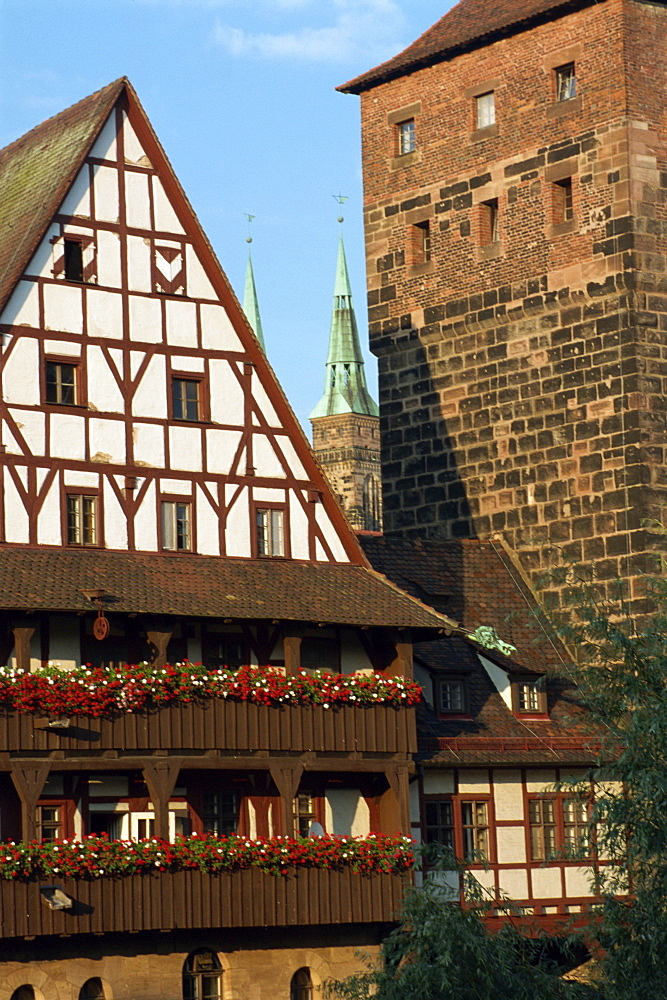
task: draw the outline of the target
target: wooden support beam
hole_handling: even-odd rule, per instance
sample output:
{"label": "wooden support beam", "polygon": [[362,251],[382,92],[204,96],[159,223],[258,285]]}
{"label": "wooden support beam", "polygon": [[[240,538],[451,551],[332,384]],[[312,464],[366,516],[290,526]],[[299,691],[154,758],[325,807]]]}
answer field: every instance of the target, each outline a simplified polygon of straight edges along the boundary
{"label": "wooden support beam", "polygon": [[172,631],[159,631],[155,630],[146,632],[148,642],[151,648],[152,656],[152,664],[157,667],[163,667],[167,661],[167,647],[173,633]]}
{"label": "wooden support beam", "polygon": [[393,649],[392,650],[393,656],[385,671],[388,676],[398,676],[408,679],[413,679],[413,650],[412,639],[410,630],[407,629],[403,630],[392,630],[391,640]]}
{"label": "wooden support beam", "polygon": [[379,801],[381,832],[388,835],[399,834],[410,835],[409,794],[408,767],[396,766],[386,767],[385,771],[388,787],[381,795]]}
{"label": "wooden support beam", "polygon": [[296,795],[304,768],[302,762],[276,762],[270,761],[269,766],[270,774],[279,792],[281,800],[281,808],[282,834],[290,837],[293,833],[293,801]]}
{"label": "wooden support beam", "polygon": [[14,637],[14,642],[17,667],[20,671],[30,672],[31,648],[31,640],[35,632],[35,627],[16,627],[12,629]]}
{"label": "wooden support beam", "polygon": [[285,671],[287,676],[297,676],[301,668],[301,651],[302,636],[291,634],[285,634],[283,640],[284,648]]}
{"label": "wooden support beam", "polygon": [[35,840],[37,831],[36,818],[37,802],[40,797],[51,767],[50,760],[40,760],[39,762],[27,761],[22,762],[10,761],[10,776],[21,801],[22,831],[21,837],[25,841]]}
{"label": "wooden support beam", "polygon": [[161,758],[152,760],[144,760],[142,767],[142,772],[152,800],[155,817],[155,836],[164,840],[169,840],[169,811],[168,806],[182,766],[182,761],[172,758]]}

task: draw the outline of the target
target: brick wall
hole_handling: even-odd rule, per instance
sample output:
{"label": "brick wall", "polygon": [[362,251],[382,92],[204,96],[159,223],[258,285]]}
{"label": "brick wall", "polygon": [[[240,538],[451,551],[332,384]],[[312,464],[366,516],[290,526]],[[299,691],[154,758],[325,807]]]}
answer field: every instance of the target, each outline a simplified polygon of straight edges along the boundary
{"label": "brick wall", "polygon": [[[667,329],[667,174],[666,137],[667,9],[626,0],[608,0],[362,93],[362,116],[370,339],[379,360],[386,532],[420,537],[485,536],[502,531],[530,571],[538,572],[560,555],[596,562],[599,578],[632,577],[647,564],[642,518],[656,515],[665,494],[665,333]],[[415,120],[416,150],[397,158],[392,133],[404,107]],[[574,62],[578,94],[571,101],[556,101],[556,69]],[[431,260],[416,264],[411,252],[412,226],[429,221]],[[496,123],[476,129],[475,98],[493,90]],[[489,205],[497,206],[497,240],[489,236]],[[571,218],[562,212],[567,187]]]}

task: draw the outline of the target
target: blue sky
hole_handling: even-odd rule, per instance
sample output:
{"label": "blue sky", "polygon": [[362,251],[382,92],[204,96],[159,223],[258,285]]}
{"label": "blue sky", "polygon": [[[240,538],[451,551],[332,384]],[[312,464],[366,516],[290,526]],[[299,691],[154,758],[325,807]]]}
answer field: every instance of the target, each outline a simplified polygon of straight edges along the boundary
{"label": "blue sky", "polygon": [[[337,94],[333,88],[400,51],[439,18],[450,5],[449,0],[0,0],[0,148],[33,126],[122,75],[129,76],[237,294],[242,298],[249,228],[243,213],[254,214],[252,252],[268,355],[302,424],[309,430],[307,418],[322,392],[336,256],[339,208],[332,195],[346,195],[344,232],[357,314],[365,350],[366,324],[359,120],[359,97]],[[369,385],[376,394],[375,361],[366,351]]]}

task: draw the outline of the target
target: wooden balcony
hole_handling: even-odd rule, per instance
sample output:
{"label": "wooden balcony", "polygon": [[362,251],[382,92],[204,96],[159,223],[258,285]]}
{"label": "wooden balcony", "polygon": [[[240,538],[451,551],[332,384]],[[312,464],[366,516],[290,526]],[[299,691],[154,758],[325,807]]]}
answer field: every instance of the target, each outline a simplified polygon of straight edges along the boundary
{"label": "wooden balcony", "polygon": [[203,751],[207,749],[289,751],[385,753],[416,753],[415,708],[384,705],[356,706],[345,704],[327,710],[319,705],[260,705],[248,702],[216,698],[149,709],[108,719],[74,717],[59,721],[60,728],[49,728],[49,718],[3,710],[0,714],[0,752],[25,753],[63,750],[67,752],[118,750],[145,752],[158,750]]}
{"label": "wooden balcony", "polygon": [[255,867],[240,871],[215,875],[196,872],[159,873],[116,878],[105,877],[90,882],[70,879],[52,879],[74,901],[71,909],[51,910],[39,890],[48,881],[24,883],[0,881],[0,934],[4,939],[48,935],[154,931],[208,928],[252,928],[388,922],[394,918],[407,882],[406,877],[387,874],[360,875],[350,871],[300,868],[283,877],[268,875]]}

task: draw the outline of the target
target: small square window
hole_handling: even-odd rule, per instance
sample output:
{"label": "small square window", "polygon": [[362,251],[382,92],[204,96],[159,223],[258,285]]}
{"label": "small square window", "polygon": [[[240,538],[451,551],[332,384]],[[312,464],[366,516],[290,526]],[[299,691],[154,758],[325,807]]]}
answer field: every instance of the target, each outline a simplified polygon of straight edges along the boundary
{"label": "small square window", "polygon": [[492,199],[480,204],[480,244],[483,246],[490,245],[499,242],[500,238],[499,211],[498,199]]}
{"label": "small square window", "polygon": [[456,713],[462,713],[466,710],[465,687],[464,681],[459,679],[448,679],[440,681],[439,686],[439,703],[438,707],[441,712]]}
{"label": "small square window", "polygon": [[281,557],[285,555],[284,527],[284,513],[282,509],[256,508],[256,531],[257,555],[261,557]]}
{"label": "small square window", "polygon": [[543,689],[544,685],[543,678],[536,680],[523,680],[516,683],[516,710],[521,713],[541,713],[546,711],[544,693]]}
{"label": "small square window", "polygon": [[555,68],[556,98],[557,102],[563,102],[575,98],[576,94],[576,86],[575,65],[574,62]]}
{"label": "small square window", "polygon": [[54,841],[62,839],[63,834],[62,823],[62,809],[60,805],[42,805],[37,807],[37,839],[43,843]]}
{"label": "small square window", "polygon": [[165,501],[161,503],[162,525],[162,548],[169,551],[192,551],[191,526],[191,504],[186,502],[172,501]]}
{"label": "small square window", "polygon": [[495,96],[494,92],[489,92],[475,98],[476,129],[482,129],[495,124]]}
{"label": "small square window", "polygon": [[174,420],[196,421],[200,420],[200,384],[198,380],[175,377],[172,380],[172,414]]}
{"label": "small square window", "polygon": [[67,405],[76,405],[78,401],[78,392],[77,365],[73,363],[47,360],[45,368],[46,402],[54,404]]}
{"label": "small square window", "polygon": [[66,498],[67,524],[67,544],[73,546],[96,546],[98,542],[98,530],[97,497],[93,495],[68,494]]}
{"label": "small square window", "polygon": [[560,224],[572,220],[574,216],[573,207],[573,199],[572,178],[568,177],[560,180],[553,184],[553,218],[554,224]]}
{"label": "small square window", "polygon": [[71,234],[66,233],[53,239],[53,276],[57,279],[71,282],[84,283],[95,282],[97,269],[96,252],[94,237],[78,233]]}
{"label": "small square window", "polygon": [[416,148],[415,127],[415,119],[409,119],[397,124],[398,154],[399,156],[408,154],[414,152]]}
{"label": "small square window", "polygon": [[203,793],[202,820],[204,832],[220,836],[226,836],[238,832],[239,818],[239,806],[237,793],[233,791]]}

